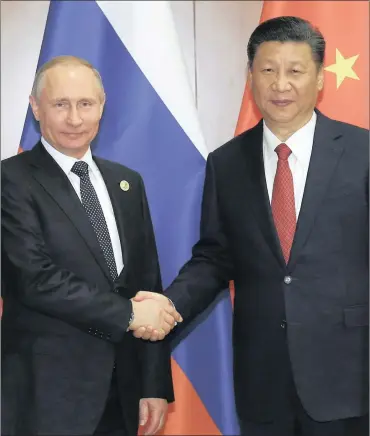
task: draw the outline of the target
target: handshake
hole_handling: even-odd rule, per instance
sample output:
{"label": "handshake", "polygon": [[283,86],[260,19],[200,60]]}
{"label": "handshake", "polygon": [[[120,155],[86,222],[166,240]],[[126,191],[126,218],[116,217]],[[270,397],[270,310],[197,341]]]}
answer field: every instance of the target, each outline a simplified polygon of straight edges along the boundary
{"label": "handshake", "polygon": [[161,340],[176,326],[178,322],[182,322],[182,318],[170,300],[162,294],[152,292],[140,291],[131,299],[134,317],[127,330],[133,331],[133,335],[137,338],[154,341]]}

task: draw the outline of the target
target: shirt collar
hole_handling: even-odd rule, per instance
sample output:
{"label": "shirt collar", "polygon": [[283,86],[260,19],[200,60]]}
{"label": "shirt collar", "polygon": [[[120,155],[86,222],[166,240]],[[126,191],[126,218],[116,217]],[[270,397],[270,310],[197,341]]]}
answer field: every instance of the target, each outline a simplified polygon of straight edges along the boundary
{"label": "shirt collar", "polygon": [[87,163],[89,167],[89,171],[90,170],[94,172],[97,171],[97,167],[93,159],[90,146],[84,156],[80,160],[73,157],[65,155],[56,149],[46,141],[44,137],[41,137],[41,141],[43,145],[46,150],[61,168],[67,176],[69,175],[73,166],[75,162],[81,160]]}
{"label": "shirt collar", "polygon": [[[313,112],[311,119],[301,128],[297,131],[284,142],[292,150],[292,154],[296,157],[298,161],[304,164],[308,164],[311,154],[317,117],[316,112]],[[263,120],[263,141],[265,156],[269,159],[276,156],[275,149],[281,142],[266,125]]]}

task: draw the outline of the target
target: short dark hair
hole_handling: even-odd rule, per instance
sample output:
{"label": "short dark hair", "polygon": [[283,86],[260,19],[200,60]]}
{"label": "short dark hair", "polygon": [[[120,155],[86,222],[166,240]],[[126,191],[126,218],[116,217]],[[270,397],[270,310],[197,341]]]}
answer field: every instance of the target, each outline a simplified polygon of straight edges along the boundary
{"label": "short dark hair", "polygon": [[305,42],[311,47],[313,58],[320,68],[323,65],[325,53],[325,40],[321,32],[308,21],[298,17],[292,16],[282,16],[262,22],[253,32],[249,40],[247,50],[249,67],[251,68],[258,48],[263,42],[275,41],[282,42]]}

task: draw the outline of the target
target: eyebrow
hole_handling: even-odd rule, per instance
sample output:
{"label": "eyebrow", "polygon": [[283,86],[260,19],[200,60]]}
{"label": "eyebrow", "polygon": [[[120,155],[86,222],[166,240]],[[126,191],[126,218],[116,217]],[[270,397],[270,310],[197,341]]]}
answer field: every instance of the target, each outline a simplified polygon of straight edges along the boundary
{"label": "eyebrow", "polygon": [[298,64],[304,66],[308,63],[300,60],[294,60],[289,62],[291,64]]}
{"label": "eyebrow", "polygon": [[64,101],[68,101],[68,99],[64,97],[58,97],[54,98],[51,98],[50,100],[52,103]]}

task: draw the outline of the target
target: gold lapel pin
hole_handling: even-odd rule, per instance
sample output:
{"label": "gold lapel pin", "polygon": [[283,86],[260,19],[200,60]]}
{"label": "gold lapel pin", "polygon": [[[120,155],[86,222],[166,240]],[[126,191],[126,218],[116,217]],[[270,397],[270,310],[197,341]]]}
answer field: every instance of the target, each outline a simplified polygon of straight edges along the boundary
{"label": "gold lapel pin", "polygon": [[120,182],[120,186],[121,190],[126,191],[128,191],[130,187],[128,182],[125,180],[123,180]]}

